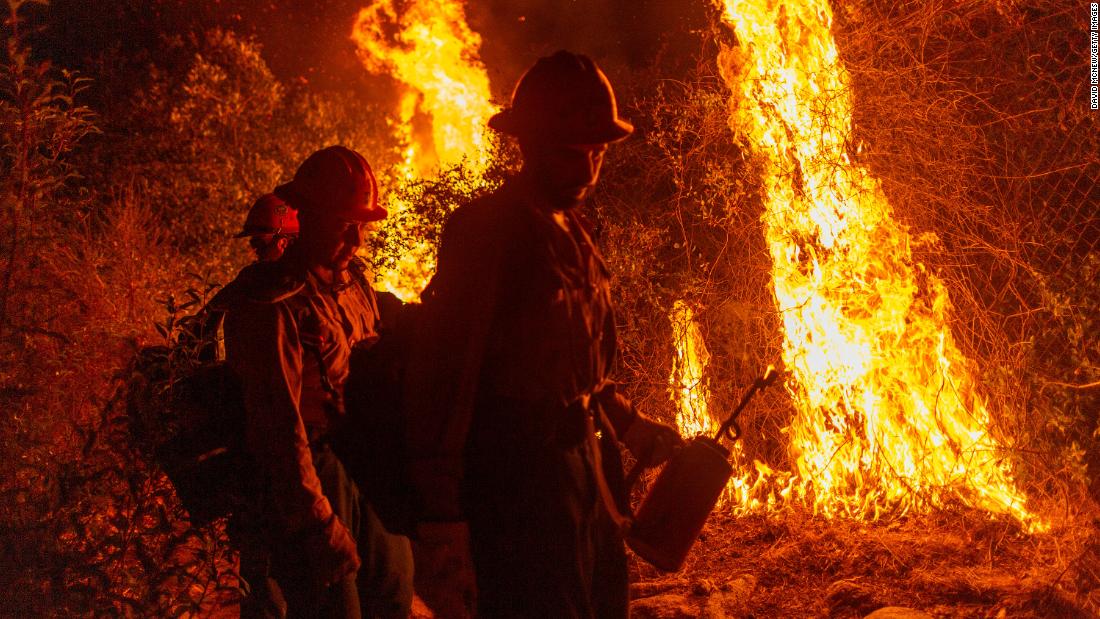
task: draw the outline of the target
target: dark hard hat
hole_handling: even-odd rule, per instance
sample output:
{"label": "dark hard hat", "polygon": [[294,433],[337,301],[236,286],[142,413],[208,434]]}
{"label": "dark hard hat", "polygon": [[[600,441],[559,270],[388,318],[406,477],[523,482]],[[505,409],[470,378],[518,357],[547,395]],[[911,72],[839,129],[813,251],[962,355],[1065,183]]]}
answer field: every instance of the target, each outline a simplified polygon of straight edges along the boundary
{"label": "dark hard hat", "polygon": [[353,222],[370,222],[384,219],[387,215],[386,211],[378,205],[378,191],[376,179],[366,159],[357,152],[342,146],[331,146],[311,154],[297,170],[292,181],[276,188],[274,193],[295,208],[305,213],[316,212],[325,212]]}
{"label": "dark hard hat", "polygon": [[588,56],[559,51],[552,55],[541,58],[520,78],[512,97],[511,105],[489,119],[489,126],[503,133],[523,138],[533,138],[568,144],[597,144],[615,142],[633,133],[633,126],[618,116],[613,88],[605,75]]}
{"label": "dark hard hat", "polygon": [[234,237],[240,238],[258,235],[272,234],[293,236],[299,234],[299,226],[297,212],[274,194],[266,194],[257,199],[250,209],[241,232]]}

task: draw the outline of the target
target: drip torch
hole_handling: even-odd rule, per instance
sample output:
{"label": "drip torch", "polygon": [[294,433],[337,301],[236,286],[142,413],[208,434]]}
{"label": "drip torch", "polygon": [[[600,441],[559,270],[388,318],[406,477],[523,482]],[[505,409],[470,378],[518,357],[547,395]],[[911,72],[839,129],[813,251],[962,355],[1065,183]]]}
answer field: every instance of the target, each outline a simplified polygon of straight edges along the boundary
{"label": "drip torch", "polygon": [[[676,571],[680,568],[732,475],[732,468],[729,462],[730,452],[718,442],[723,437],[735,442],[741,435],[738,416],[755,394],[773,384],[779,375],[774,366],[768,366],[762,375],[756,379],[713,437],[699,435],[689,440],[681,450],[669,460],[643,500],[626,535],[626,543],[640,557],[661,570]],[[633,486],[644,466],[638,462],[627,477],[628,487]]]}

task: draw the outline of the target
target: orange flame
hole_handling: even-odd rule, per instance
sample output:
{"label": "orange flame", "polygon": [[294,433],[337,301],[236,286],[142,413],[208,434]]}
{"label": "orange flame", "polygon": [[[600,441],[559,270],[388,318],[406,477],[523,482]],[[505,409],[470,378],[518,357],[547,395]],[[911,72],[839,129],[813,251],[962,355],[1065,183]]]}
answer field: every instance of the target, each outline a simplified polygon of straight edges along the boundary
{"label": "orange flame", "polygon": [[[764,167],[766,206],[763,222],[773,264],[774,293],[785,331],[784,360],[792,378],[786,383],[797,409],[789,431],[794,471],[776,473],[760,463],[731,483],[730,491],[741,510],[774,506],[794,497],[809,501],[821,514],[868,518],[947,504],[954,499],[991,512],[1011,514],[1034,531],[1046,526],[1026,509],[1024,497],[1014,486],[1011,467],[991,434],[988,408],[948,327],[950,304],[944,283],[911,256],[914,240],[905,227],[892,220],[892,211],[877,181],[868,170],[850,161],[846,141],[850,129],[851,101],[847,73],[841,65],[830,32],[832,14],[826,0],[785,3],[768,0],[723,0],[724,19],[735,27],[741,46],[723,52],[723,74],[733,91],[731,128],[753,146]],[[688,433],[700,425],[692,420]]]}
{"label": "orange flame", "polygon": [[703,382],[709,355],[702,335],[694,320],[694,313],[685,302],[677,300],[669,314],[676,351],[670,380],[672,385],[671,396],[677,406],[676,422],[682,433],[688,436],[703,434],[712,434],[718,429],[708,412],[707,403],[709,395]]}
{"label": "orange flame", "polygon": [[[462,2],[458,0],[415,0],[399,3],[395,0],[378,0],[359,12],[352,34],[362,62],[369,71],[390,76],[402,84],[404,89],[393,125],[403,149],[403,161],[393,175],[398,180],[408,182],[432,176],[441,168],[465,162],[476,176],[485,172],[491,155],[486,123],[496,110],[490,102],[490,89],[486,70],[477,55],[482,39],[467,26]],[[432,250],[425,242],[404,251],[396,268],[378,275],[380,285],[406,300],[416,299],[436,268]],[[419,117],[430,123],[430,138],[413,133],[413,125]],[[392,194],[388,205],[392,212],[405,211],[411,206],[394,199]]]}

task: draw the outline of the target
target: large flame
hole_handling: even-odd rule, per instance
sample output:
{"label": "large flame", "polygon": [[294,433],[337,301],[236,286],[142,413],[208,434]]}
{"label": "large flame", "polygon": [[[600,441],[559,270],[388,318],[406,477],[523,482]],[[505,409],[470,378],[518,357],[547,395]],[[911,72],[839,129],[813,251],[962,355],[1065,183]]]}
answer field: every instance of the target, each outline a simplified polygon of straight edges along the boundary
{"label": "large flame", "polygon": [[[490,101],[489,79],[478,54],[482,39],[467,26],[463,4],[460,0],[378,0],[359,12],[352,34],[364,66],[370,71],[394,77],[404,88],[392,125],[403,148],[403,161],[392,177],[406,182],[429,177],[441,168],[465,162],[476,176],[484,173],[491,155],[486,123],[495,110]],[[426,285],[435,267],[431,249],[425,242],[404,251],[396,268],[379,276],[380,285],[406,300],[413,300]],[[411,207],[391,197],[388,207],[396,213]],[[413,130],[420,123],[428,123],[429,130],[420,132]]]}
{"label": "large flame", "polygon": [[[1026,508],[1002,449],[988,432],[991,417],[948,327],[950,304],[944,283],[912,257],[910,232],[892,219],[891,209],[876,179],[866,169],[850,161],[847,148],[852,106],[846,75],[830,33],[832,17],[827,1],[723,0],[724,19],[734,26],[741,45],[723,53],[724,76],[733,90],[731,128],[755,149],[762,164],[766,210],[763,221],[773,263],[774,293],[785,332],[784,357],[796,413],[789,430],[793,471],[777,475],[762,465],[734,480],[731,491],[742,507],[784,500],[793,492],[824,514],[869,518],[958,501],[996,513],[1009,513],[1033,529],[1044,526]],[[681,343],[679,368],[695,353]],[[680,395],[683,405],[698,411],[697,399]],[[696,419],[683,427],[690,432],[707,428]],[[697,370],[677,370],[679,376],[692,376]]]}
{"label": "large flame", "polygon": [[682,433],[689,436],[701,434],[711,435],[718,429],[708,411],[708,392],[703,381],[709,356],[704,339],[694,320],[694,313],[684,301],[677,300],[669,314],[676,352],[673,362],[670,379],[672,387],[672,398],[677,407],[676,414],[676,422]]}

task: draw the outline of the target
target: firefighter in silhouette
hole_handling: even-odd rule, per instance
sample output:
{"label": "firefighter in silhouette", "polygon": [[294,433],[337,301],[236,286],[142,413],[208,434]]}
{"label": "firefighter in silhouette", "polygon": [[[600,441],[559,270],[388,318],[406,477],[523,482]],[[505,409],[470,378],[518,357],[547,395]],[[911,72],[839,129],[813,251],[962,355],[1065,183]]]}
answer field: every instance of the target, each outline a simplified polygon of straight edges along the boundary
{"label": "firefighter in silhouette", "polygon": [[245,444],[263,478],[265,493],[262,502],[267,519],[261,552],[242,552],[242,560],[265,562],[249,573],[267,573],[263,582],[249,583],[252,593],[241,606],[244,616],[407,617],[412,603],[412,563],[408,538],[387,533],[331,448],[332,433],[345,413],[342,391],[353,346],[368,346],[378,339],[379,304],[356,254],[373,224],[387,215],[377,203],[377,186],[371,169],[361,154],[337,145],[312,154],[298,169],[292,181],[275,189],[275,194],[298,211],[300,237],[276,262],[262,262],[244,270],[238,278],[245,300],[225,317],[227,360],[242,382],[246,413]]}
{"label": "firefighter in silhouette", "polygon": [[[628,616],[627,565],[622,537],[624,492],[618,442],[624,443],[637,458],[653,464],[666,460],[682,441],[675,429],[640,415],[609,378],[616,356],[616,335],[608,270],[581,209],[595,187],[608,146],[629,136],[634,128],[618,116],[612,86],[589,57],[561,51],[537,61],[517,83],[510,106],[490,119],[488,126],[518,139],[524,167],[498,190],[455,211],[444,228],[437,273],[423,296],[424,322],[412,352],[406,389],[412,474],[424,520],[422,536],[448,522],[467,521],[470,547],[476,578],[477,614],[481,617],[611,618]],[[457,541],[462,529],[452,523]]]}
{"label": "firefighter in silhouette", "polygon": [[[241,230],[234,238],[248,238],[250,247],[255,254],[257,263],[277,261],[298,236],[299,228],[297,212],[274,194],[265,194],[256,200],[250,208]],[[225,314],[240,300],[240,287],[236,278],[220,289],[194,318],[191,328],[185,328],[181,336],[181,343],[191,343],[196,346],[199,358],[206,360],[225,360],[223,329]]]}
{"label": "firefighter in silhouette", "polygon": [[255,253],[257,262],[273,261],[278,260],[297,237],[299,232],[298,212],[277,196],[273,194],[264,194],[251,206],[242,229],[234,238],[248,238],[250,247]]}

